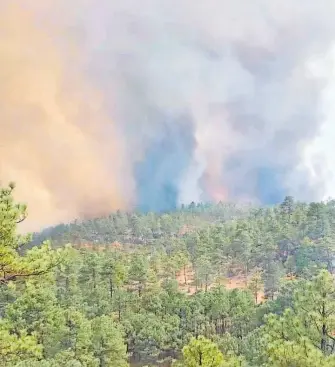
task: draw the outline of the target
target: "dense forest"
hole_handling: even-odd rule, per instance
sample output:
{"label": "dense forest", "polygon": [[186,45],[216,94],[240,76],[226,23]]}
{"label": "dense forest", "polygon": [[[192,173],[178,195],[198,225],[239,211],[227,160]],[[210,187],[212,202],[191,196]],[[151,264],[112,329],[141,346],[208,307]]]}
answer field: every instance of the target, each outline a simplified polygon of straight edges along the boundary
{"label": "dense forest", "polygon": [[335,201],[315,203],[301,203],[288,196],[279,206],[267,207],[226,203],[210,204],[191,204],[169,213],[115,212],[106,217],[64,224],[27,236],[19,235],[19,225],[26,217],[28,208],[14,201],[15,190],[13,184],[0,190],[0,365],[4,367],[120,367],[124,366],[245,367],[335,367],[335,286],[333,277],[335,262]]}

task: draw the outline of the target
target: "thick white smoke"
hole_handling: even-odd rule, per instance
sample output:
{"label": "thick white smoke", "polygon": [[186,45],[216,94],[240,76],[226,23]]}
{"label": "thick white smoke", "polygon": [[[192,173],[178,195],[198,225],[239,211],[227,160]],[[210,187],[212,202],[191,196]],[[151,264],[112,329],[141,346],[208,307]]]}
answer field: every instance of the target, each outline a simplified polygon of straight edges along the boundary
{"label": "thick white smoke", "polygon": [[[117,103],[118,108],[130,111],[129,130],[136,129],[133,145],[142,139],[150,144],[160,129],[158,120],[151,116],[151,110],[156,109],[173,116],[185,113],[192,117],[195,142],[192,160],[177,183],[180,201],[207,199],[241,198],[266,200],[277,199],[284,193],[290,193],[302,199],[320,199],[334,194],[332,182],[332,150],[327,148],[332,110],[331,97],[333,86],[333,66],[332,51],[335,38],[335,3],[330,0],[320,2],[296,0],[284,3],[278,0],[236,1],[223,0],[197,1],[146,1],[139,3],[129,0],[117,5],[107,3],[97,9],[95,15],[87,21],[99,36],[99,40],[91,39],[92,45],[100,44],[102,60],[111,60],[117,74],[122,68],[124,91]],[[265,171],[264,175],[276,176],[276,183],[270,180],[268,186],[259,182],[267,179],[258,173]],[[269,195],[262,196],[261,190],[269,191]],[[114,89],[114,80],[106,82]],[[172,118],[169,124],[175,124],[176,120]],[[100,59],[100,66],[107,64]]]}
{"label": "thick white smoke", "polygon": [[[2,73],[0,125],[2,130],[0,141],[2,148],[0,170],[2,181],[30,182],[32,188],[21,189],[20,199],[25,199],[34,209],[34,228],[57,221],[74,217],[95,215],[118,207],[125,208],[138,205],[144,209],[169,209],[178,203],[202,200],[254,200],[269,202],[280,200],[285,194],[293,194],[300,199],[313,200],[335,195],[335,172],[332,143],[335,132],[332,121],[335,114],[332,101],[335,91],[334,45],[335,39],[335,1],[294,0],[285,2],[277,0],[215,0],[199,1],[153,0],[113,2],[106,0],[57,0],[33,1],[3,0],[0,5],[0,49]],[[14,148],[18,141],[25,147],[24,157]]]}

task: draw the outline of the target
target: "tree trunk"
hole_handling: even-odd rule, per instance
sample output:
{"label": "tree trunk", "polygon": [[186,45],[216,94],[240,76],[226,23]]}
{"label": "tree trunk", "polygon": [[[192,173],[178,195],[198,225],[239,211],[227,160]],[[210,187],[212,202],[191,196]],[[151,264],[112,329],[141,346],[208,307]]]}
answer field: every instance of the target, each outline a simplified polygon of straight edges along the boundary
{"label": "tree trunk", "polygon": [[110,287],[109,286],[110,289],[110,298],[113,298],[114,289],[113,288],[113,282],[111,277],[110,277],[109,281],[110,285],[109,283]]}
{"label": "tree trunk", "polygon": [[[325,321],[323,321],[322,330],[322,334],[320,346],[321,351],[325,354],[326,350],[326,345],[327,331],[327,327],[325,323]],[[326,315],[325,308],[325,304],[323,301],[322,307],[322,311],[321,316],[322,314],[322,319],[324,320]]]}

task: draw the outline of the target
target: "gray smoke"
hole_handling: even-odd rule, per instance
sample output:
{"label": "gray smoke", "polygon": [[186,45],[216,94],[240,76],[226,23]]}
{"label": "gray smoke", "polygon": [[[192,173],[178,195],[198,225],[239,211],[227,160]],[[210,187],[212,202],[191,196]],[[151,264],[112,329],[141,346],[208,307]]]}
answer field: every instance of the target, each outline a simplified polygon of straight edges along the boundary
{"label": "gray smoke", "polygon": [[[133,182],[123,188],[121,195],[135,199],[129,201],[145,210],[163,210],[172,208],[182,202],[205,200],[254,200],[264,202],[278,202],[287,193],[306,200],[322,199],[334,194],[335,180],[334,176],[332,139],[335,135],[333,97],[335,93],[334,47],[335,35],[335,1],[294,0],[285,2],[277,0],[218,0],[200,1],[152,0],[113,2],[105,0],[66,1],[62,0],[44,6],[29,2],[40,28],[52,27],[53,41],[67,61],[67,77],[62,88],[68,90],[73,70],[102,95],[103,102],[100,106],[113,122],[113,131],[108,123],[95,122],[99,125],[98,139],[103,147],[108,146],[108,140],[115,141],[115,135],[122,148],[122,156],[110,159],[120,159],[122,168],[117,171],[104,154],[102,168],[112,180],[116,174],[120,182]],[[76,58],[72,57],[69,44],[76,46]],[[83,103],[91,103],[83,96]]]}
{"label": "gray smoke", "polygon": [[[278,201],[286,194],[292,194],[304,199],[319,199],[333,193],[327,192],[324,182],[311,179],[314,170],[333,176],[333,167],[326,167],[329,152],[318,151],[325,158],[313,163],[305,156],[327,122],[328,111],[323,108],[323,94],[330,82],[328,74],[318,75],[312,65],[322,63],[332,51],[335,34],[335,3],[328,1],[318,2],[297,0],[285,3],[276,0],[240,1],[213,0],[204,2],[160,0],[136,2],[128,0],[118,5],[99,4],[86,21],[91,35],[91,48],[99,44],[100,56],[96,55],[99,85],[104,79],[106,94],[122,84],[122,91],[117,98],[117,109],[128,116],[120,119],[130,137],[131,146],[144,141],[146,147],[156,143],[157,136],[165,132],[167,124],[176,125],[182,120],[177,116],[187,116],[193,123],[192,133],[197,144],[193,152],[192,173],[185,171],[185,165],[175,164],[179,161],[189,161],[189,140],[186,134],[170,135],[173,143],[185,149],[178,149],[178,159],[164,149],[145,156],[146,166],[162,167],[165,176],[152,174],[146,179],[152,183],[137,182],[141,196],[155,195],[153,208],[167,205],[165,195],[160,192],[163,183],[175,176],[179,168],[185,180],[178,180],[179,201],[224,198],[244,198],[265,201]],[[176,117],[162,123],[152,110]],[[115,84],[115,77],[108,79],[107,74],[119,75]]]}

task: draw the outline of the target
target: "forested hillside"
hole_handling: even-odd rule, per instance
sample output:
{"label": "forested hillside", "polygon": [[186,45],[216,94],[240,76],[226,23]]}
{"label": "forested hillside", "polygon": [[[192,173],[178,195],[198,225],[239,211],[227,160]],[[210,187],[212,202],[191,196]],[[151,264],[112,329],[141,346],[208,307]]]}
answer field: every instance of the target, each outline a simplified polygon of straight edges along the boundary
{"label": "forested hillside", "polygon": [[128,213],[119,211],[107,217],[97,218],[92,220],[80,221],[75,221],[69,224],[61,224],[55,227],[49,228],[39,233],[35,233],[33,239],[33,243],[37,244],[46,239],[51,239],[54,245],[62,244],[69,241],[74,244],[107,244],[115,241],[119,241],[123,243],[144,244],[152,243],[161,238],[181,236],[195,229],[205,228],[214,224],[224,223],[230,220],[245,217],[248,215],[252,207],[251,205],[240,205],[220,203],[216,205],[210,204],[198,204],[192,203],[187,207],[183,206],[174,212],[164,213],[159,215],[152,212],[145,215],[140,212]]}
{"label": "forested hillside", "polygon": [[333,274],[335,263],[335,202],[301,204],[288,196],[280,205],[272,207],[258,207],[229,204],[192,204],[170,213],[113,213],[107,217],[61,225],[46,230],[30,238],[18,235],[18,227],[26,215],[26,208],[15,203],[13,196],[14,185],[0,191],[0,365],[6,367],[96,367],[148,366],[223,367],[327,367],[335,366],[335,288]]}

